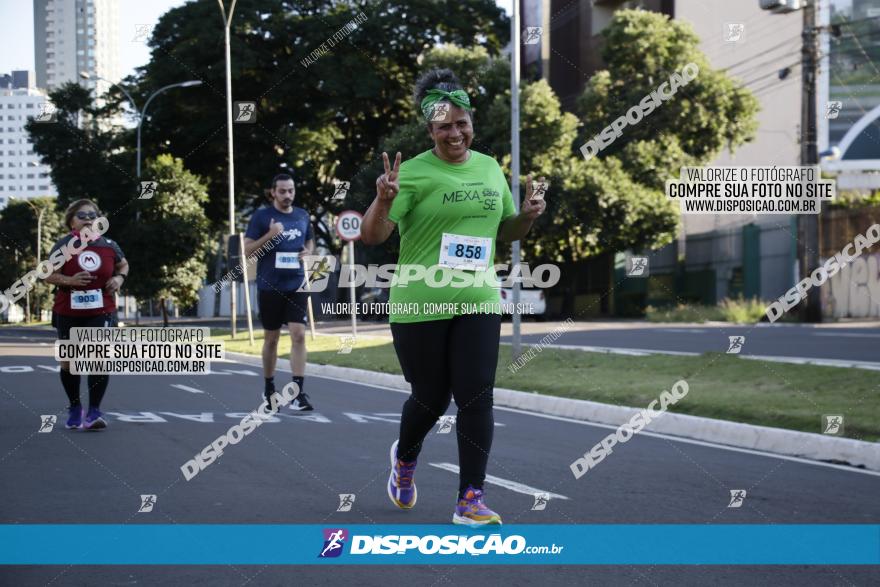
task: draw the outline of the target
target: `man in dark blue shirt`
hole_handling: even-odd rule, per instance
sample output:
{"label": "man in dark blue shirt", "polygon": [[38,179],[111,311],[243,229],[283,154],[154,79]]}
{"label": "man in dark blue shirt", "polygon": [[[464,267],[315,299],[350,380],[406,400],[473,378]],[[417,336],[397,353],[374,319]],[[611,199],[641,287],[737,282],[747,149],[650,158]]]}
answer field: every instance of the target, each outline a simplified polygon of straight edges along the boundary
{"label": "man in dark blue shirt", "polygon": [[304,281],[303,256],[312,254],[315,247],[314,235],[309,215],[303,208],[294,207],[295,189],[293,178],[287,174],[279,174],[272,180],[271,203],[258,209],[251,218],[244,239],[246,256],[260,255],[257,266],[258,309],[264,332],[264,342],[262,352],[266,401],[275,390],[274,379],[281,328],[286,322],[291,338],[290,364],[294,382],[300,387],[300,393],[290,404],[291,410],[306,411],[314,409],[304,391],[304,375],[306,360],[305,333],[308,293],[297,291]]}

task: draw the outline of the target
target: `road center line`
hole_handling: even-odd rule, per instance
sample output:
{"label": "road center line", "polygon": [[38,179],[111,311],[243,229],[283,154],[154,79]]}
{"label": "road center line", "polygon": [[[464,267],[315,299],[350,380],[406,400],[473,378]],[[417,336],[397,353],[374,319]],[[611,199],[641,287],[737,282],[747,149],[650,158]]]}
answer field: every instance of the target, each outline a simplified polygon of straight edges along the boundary
{"label": "road center line", "polygon": [[205,393],[204,392],[198,389],[184,385],[178,384],[171,384],[171,386],[191,393],[201,394]]}
{"label": "road center line", "polygon": [[[485,475],[485,482],[505,488],[515,492],[531,496],[533,497],[536,493],[547,493],[551,499],[570,500],[567,496],[557,494],[539,489],[517,482],[508,480],[490,475]],[[449,463],[429,463],[429,465],[438,468],[457,474],[459,473],[459,466]]]}

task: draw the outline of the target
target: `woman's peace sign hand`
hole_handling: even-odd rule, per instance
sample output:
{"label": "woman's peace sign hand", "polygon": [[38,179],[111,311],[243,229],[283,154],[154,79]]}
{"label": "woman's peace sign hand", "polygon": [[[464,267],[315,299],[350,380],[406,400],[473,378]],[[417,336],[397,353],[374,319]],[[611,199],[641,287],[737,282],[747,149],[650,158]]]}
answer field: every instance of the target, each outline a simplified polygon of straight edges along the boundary
{"label": "woman's peace sign hand", "polygon": [[401,160],[401,153],[397,152],[393,168],[392,167],[387,153],[383,151],[383,158],[385,173],[377,179],[377,197],[381,200],[389,201],[394,199],[399,191],[399,181],[398,179]]}

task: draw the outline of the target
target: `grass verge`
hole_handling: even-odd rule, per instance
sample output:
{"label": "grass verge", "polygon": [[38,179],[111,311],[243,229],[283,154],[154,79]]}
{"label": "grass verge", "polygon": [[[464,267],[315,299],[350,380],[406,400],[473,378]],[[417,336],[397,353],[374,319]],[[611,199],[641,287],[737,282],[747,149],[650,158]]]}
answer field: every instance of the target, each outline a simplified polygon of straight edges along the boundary
{"label": "grass verge", "polygon": [[[858,369],[796,365],[742,359],[722,353],[708,353],[695,357],[664,356],[634,357],[545,348],[514,374],[507,367],[511,360],[509,345],[502,345],[497,368],[496,386],[505,388],[634,407],[644,407],[679,379],[686,379],[690,390],[687,396],[671,408],[672,412],[815,433],[820,432],[823,414],[843,414],[845,437],[871,441],[880,441],[880,372]],[[401,374],[390,338],[359,337],[351,353],[339,354],[339,337],[318,335],[314,341],[306,336],[309,362]],[[232,341],[227,332],[215,330],[215,339],[225,341],[225,350],[260,355],[263,331],[255,330],[255,345],[250,347],[245,334]],[[290,337],[281,337],[279,356],[286,357],[290,349]]]}

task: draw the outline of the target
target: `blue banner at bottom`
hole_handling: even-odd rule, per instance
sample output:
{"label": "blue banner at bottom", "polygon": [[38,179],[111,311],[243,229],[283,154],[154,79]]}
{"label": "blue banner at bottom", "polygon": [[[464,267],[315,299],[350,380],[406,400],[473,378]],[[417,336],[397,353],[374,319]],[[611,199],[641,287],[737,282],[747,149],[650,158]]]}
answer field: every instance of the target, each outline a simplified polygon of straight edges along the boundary
{"label": "blue banner at bottom", "polygon": [[167,525],[0,525],[0,564],[9,565],[226,565],[451,564],[612,565],[880,565],[880,525],[529,525],[471,528],[449,525]]}

